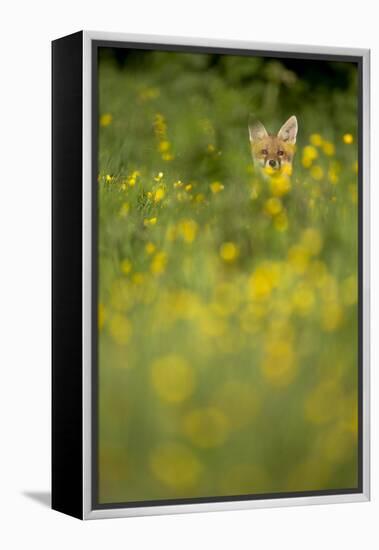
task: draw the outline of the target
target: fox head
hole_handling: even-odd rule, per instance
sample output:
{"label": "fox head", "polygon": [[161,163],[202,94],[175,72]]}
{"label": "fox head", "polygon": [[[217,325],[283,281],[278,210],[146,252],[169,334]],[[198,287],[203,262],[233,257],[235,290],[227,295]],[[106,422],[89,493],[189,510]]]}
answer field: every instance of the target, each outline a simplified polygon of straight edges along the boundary
{"label": "fox head", "polygon": [[255,164],[263,168],[269,167],[273,170],[278,171],[286,167],[291,168],[293,158],[295,151],[295,146],[298,127],[296,116],[291,116],[283,125],[277,134],[269,134],[261,122],[255,120],[249,123],[249,133],[252,155]]}

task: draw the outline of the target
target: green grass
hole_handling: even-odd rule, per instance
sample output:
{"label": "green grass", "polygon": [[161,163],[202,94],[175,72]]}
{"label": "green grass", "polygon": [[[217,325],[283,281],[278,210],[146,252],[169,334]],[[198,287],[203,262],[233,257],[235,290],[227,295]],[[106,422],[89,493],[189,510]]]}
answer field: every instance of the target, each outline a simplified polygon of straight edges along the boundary
{"label": "green grass", "polygon": [[[100,62],[99,217],[99,501],[108,502],[350,488],[357,486],[357,157],[356,134],[357,104],[355,67],[349,66],[344,87],[319,88],[275,60],[167,53],[153,53],[129,58],[121,70],[106,56]],[[296,114],[300,124],[293,176],[289,179],[266,177],[254,172],[249,149],[247,123],[249,112],[258,112],[268,129],[275,132],[291,114]],[[343,68],[336,64],[328,66],[337,80]]]}

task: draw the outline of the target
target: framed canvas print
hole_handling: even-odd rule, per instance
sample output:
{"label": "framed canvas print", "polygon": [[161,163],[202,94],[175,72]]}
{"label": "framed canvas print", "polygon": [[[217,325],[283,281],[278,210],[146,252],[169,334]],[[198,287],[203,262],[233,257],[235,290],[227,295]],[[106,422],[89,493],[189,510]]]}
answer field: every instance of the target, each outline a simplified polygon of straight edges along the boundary
{"label": "framed canvas print", "polygon": [[53,41],[53,295],[52,508],[82,519],[368,500],[369,492],[369,50],[364,50],[113,34],[98,32],[81,32]]}

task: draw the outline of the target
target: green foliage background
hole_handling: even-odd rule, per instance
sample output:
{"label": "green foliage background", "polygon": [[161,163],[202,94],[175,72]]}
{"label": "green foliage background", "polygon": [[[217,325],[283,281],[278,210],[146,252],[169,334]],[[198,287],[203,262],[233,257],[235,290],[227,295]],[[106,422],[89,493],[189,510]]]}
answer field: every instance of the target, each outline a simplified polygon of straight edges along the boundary
{"label": "green foliage background", "polygon": [[[99,357],[99,502],[113,502],[355,488],[357,484],[357,379],[358,375],[357,274],[358,235],[357,216],[357,67],[350,63],[190,53],[102,50],[99,60]],[[275,132],[292,113],[298,117],[299,130],[293,175],[277,177],[254,172],[248,140],[247,123],[249,112],[259,116],[269,131]]]}

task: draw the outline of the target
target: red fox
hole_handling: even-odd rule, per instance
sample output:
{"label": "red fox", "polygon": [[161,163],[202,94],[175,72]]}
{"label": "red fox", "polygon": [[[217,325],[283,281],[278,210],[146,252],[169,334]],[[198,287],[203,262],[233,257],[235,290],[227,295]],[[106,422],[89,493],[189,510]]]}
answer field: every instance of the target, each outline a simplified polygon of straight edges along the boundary
{"label": "red fox", "polygon": [[291,173],[292,169],[292,162],[295,151],[295,146],[298,127],[297,118],[293,115],[286,121],[280,129],[277,135],[269,134],[261,122],[252,120],[249,123],[249,133],[251,148],[254,164],[273,173],[284,171]]}

